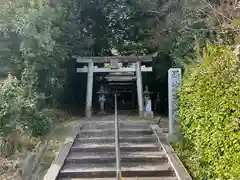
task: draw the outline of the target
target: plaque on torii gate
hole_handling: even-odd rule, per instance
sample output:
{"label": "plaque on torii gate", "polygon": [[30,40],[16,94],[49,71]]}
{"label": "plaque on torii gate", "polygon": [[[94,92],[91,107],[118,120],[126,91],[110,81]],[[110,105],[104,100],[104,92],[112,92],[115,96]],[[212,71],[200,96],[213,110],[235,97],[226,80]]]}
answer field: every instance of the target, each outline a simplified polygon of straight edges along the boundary
{"label": "plaque on torii gate", "polygon": [[120,68],[119,64],[118,59],[110,59],[111,70],[112,69],[119,69]]}

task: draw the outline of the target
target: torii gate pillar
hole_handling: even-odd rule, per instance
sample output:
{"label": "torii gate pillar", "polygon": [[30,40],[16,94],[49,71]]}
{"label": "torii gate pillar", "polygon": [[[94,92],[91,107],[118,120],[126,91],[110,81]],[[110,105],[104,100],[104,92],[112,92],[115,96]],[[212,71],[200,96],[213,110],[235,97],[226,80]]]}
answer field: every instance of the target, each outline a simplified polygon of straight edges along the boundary
{"label": "torii gate pillar", "polygon": [[136,64],[136,71],[137,87],[138,103],[139,116],[142,117],[144,116],[143,101],[143,93],[142,78],[141,69],[141,65],[140,61],[137,61]]}
{"label": "torii gate pillar", "polygon": [[92,61],[88,62],[88,70],[87,85],[87,90],[86,95],[87,93],[86,100],[86,105],[85,114],[87,118],[90,118],[92,115],[92,101],[93,85],[93,71],[94,65]]}

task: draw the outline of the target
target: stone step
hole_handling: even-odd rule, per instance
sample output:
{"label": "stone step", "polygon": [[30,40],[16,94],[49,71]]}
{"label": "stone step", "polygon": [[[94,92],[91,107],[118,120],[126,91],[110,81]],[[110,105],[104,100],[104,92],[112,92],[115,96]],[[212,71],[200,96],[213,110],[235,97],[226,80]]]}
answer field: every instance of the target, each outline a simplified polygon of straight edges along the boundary
{"label": "stone step", "polygon": [[[79,178],[92,178],[99,177],[97,178],[108,177],[116,177],[116,164],[114,163],[110,163],[104,164],[104,166],[101,164],[87,164],[79,166],[78,164],[66,163],[63,167],[60,172],[59,177],[64,178],[64,177]],[[163,164],[155,164],[139,165],[139,163],[123,163],[121,164],[122,176],[125,177],[139,177],[137,176],[144,177],[173,177],[174,175],[173,171],[167,163]]]}
{"label": "stone step", "polygon": [[[131,124],[129,125],[133,124],[137,125],[148,124],[148,125],[155,124],[159,121],[157,120],[139,120],[128,118],[123,118],[119,117],[119,121],[118,119],[119,124]],[[84,122],[84,124],[113,124],[115,123],[114,116],[113,116],[108,119],[110,120],[106,120],[106,118],[103,119],[105,120],[102,120],[98,118],[99,119],[94,119]]]}
{"label": "stone step", "polygon": [[[139,121],[119,120],[118,123],[121,127],[122,125],[125,126],[149,126],[153,124],[157,124],[155,122],[151,121]],[[83,123],[82,125],[86,127],[90,127],[91,125],[91,127],[95,126],[100,127],[98,126],[103,127],[107,125],[114,126],[115,124],[114,118],[113,120],[109,121],[91,121]]]}
{"label": "stone step", "polygon": [[[91,143],[79,144],[75,142],[71,148],[71,151],[74,152],[115,152],[115,143]],[[144,151],[157,151],[161,150],[161,149],[157,143],[146,143],[142,144],[132,143],[120,143],[120,151],[123,152],[128,152],[126,151],[132,152],[137,151],[135,152]]]}
{"label": "stone step", "polygon": [[[155,135],[145,135],[143,136],[130,136],[120,137],[119,139],[121,144],[122,143],[131,143],[129,142],[136,143],[143,143],[147,142],[150,143],[157,142],[157,139]],[[111,143],[115,142],[115,140],[114,136],[105,136],[101,137],[94,137],[80,138],[76,138],[76,142],[77,141],[80,143],[92,143],[96,142],[101,143]]]}
{"label": "stone step", "polygon": [[[85,129],[114,129],[115,125],[114,123],[89,123],[87,124],[83,124],[82,128]],[[150,125],[152,124],[149,123],[145,123],[139,124],[133,123],[129,124],[131,123],[119,123],[119,128],[122,129],[126,128],[137,129],[150,129]]]}
{"label": "stone step", "polygon": [[[115,130],[113,129],[84,129],[80,131],[77,137],[89,137],[93,136],[96,137],[104,136],[115,135]],[[152,135],[153,133],[151,129],[120,129],[119,134],[119,136],[126,135]]]}
{"label": "stone step", "polygon": [[[109,152],[103,153],[87,153],[71,152],[68,156],[65,162],[82,164],[87,163],[112,163],[116,162],[116,156],[115,152],[113,153],[107,153]],[[123,152],[125,153],[121,153],[121,162],[123,163],[128,162],[149,163],[147,162],[156,163],[164,163],[168,161],[167,156],[166,158],[165,153],[161,152]]]}
{"label": "stone step", "polygon": [[[156,177],[124,177],[120,180],[179,180],[175,177],[160,177],[162,178]],[[116,176],[115,178],[90,178],[92,179],[86,178],[59,178],[56,180],[116,180]]]}

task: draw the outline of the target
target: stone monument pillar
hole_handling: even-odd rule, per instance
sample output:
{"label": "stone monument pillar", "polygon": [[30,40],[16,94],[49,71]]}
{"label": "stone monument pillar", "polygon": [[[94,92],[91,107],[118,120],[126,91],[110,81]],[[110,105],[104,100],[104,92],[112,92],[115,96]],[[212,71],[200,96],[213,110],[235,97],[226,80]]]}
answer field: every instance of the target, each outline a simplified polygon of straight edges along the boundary
{"label": "stone monument pillar", "polygon": [[179,68],[170,68],[168,72],[168,97],[169,115],[169,133],[172,134],[174,130],[174,128],[178,119],[178,113],[177,115],[178,109],[177,91],[177,90],[180,86],[181,80],[181,69]]}

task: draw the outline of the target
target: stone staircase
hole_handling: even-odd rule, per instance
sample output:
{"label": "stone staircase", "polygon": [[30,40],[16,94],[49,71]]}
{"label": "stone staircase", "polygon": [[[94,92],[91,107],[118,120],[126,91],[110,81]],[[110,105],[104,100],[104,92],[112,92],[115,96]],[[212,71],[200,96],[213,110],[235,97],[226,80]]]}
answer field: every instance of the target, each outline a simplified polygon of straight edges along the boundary
{"label": "stone staircase", "polygon": [[[97,180],[98,178],[111,180],[116,179],[116,162],[115,147],[114,124],[113,120],[108,122],[85,123],[77,135],[66,158],[57,178],[59,180],[82,180],[91,178]],[[170,165],[167,156],[161,148],[156,136],[150,127],[149,121],[136,122],[138,123],[123,121],[119,121],[120,131],[120,146],[121,162],[122,178],[128,180],[133,180],[137,179],[142,180],[177,180],[174,171]]]}

